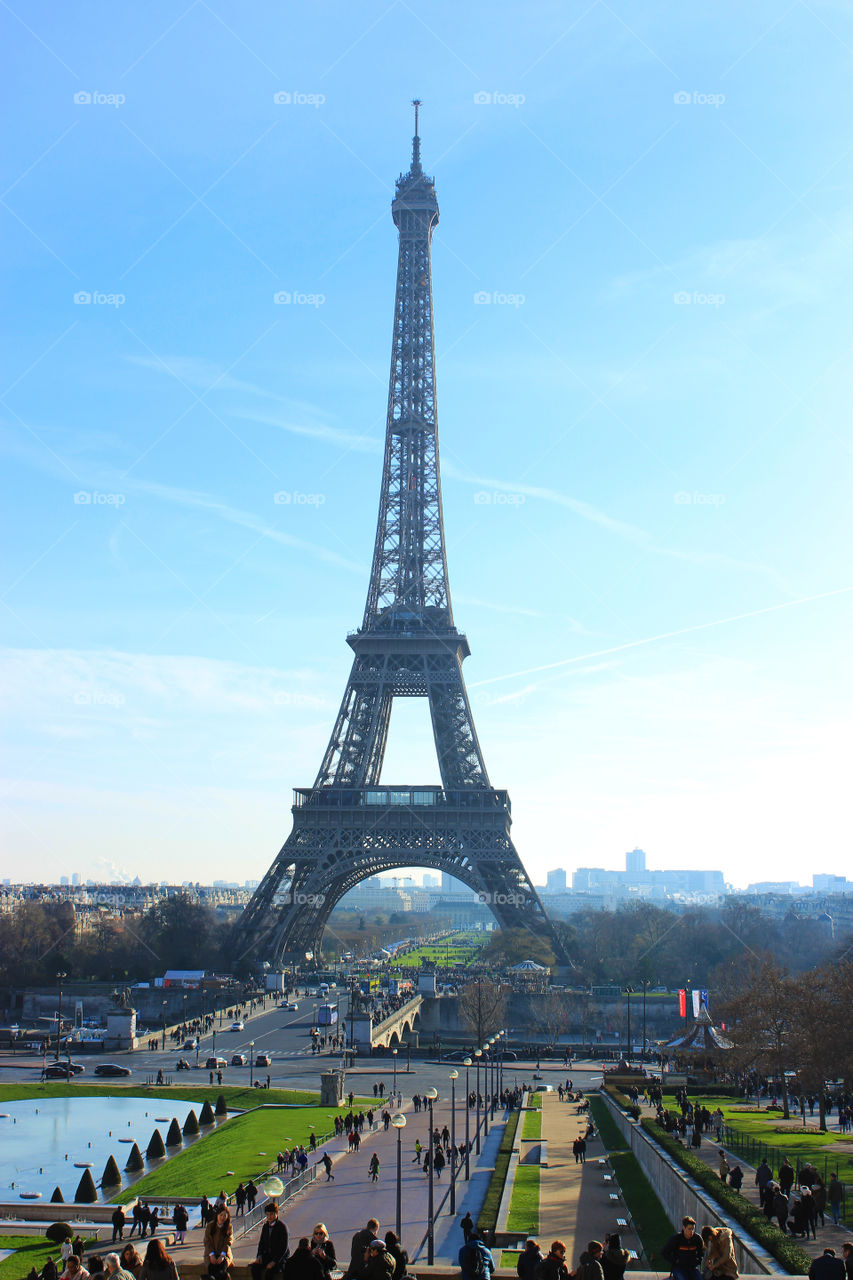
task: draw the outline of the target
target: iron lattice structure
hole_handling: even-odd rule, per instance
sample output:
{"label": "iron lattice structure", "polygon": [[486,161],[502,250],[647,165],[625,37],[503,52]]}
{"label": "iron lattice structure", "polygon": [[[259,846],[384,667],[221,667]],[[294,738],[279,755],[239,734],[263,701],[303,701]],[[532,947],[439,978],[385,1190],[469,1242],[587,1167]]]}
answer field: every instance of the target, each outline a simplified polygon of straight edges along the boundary
{"label": "iron lattice structure", "polygon": [[[242,942],[272,961],[318,955],[327,919],[339,899],[362,880],[384,871],[415,865],[447,872],[477,892],[503,927],[523,927],[560,945],[512,842],[508,793],[491,787],[476,733],[462,673],[462,662],[470,652],[467,640],[454,626],[445,557],[437,430],[430,242],[439,217],[434,184],[421,168],[417,102],[411,169],[397,180],[391,215],[400,233],[390,383],[380,504],[370,584],[361,628],[347,638],[355,657],[335,725],[313,787],[294,791],[292,832],[243,913],[238,927]],[[428,698],[442,787],[379,786],[394,697]]]}

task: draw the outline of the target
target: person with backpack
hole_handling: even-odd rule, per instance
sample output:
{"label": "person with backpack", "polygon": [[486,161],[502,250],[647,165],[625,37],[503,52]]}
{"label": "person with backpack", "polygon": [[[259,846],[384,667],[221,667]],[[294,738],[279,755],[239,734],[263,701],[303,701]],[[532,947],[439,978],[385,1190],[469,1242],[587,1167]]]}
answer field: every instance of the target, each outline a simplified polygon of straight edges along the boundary
{"label": "person with backpack", "polygon": [[462,1273],[463,1280],[488,1280],[494,1271],[495,1265],[491,1252],[484,1243],[479,1232],[475,1230],[471,1235],[467,1243],[463,1245],[459,1251],[458,1260]]}
{"label": "person with backpack", "polygon": [[704,1252],[704,1243],[700,1235],[696,1234],[696,1223],[692,1217],[686,1216],[682,1220],[682,1229],[669,1238],[662,1250],[662,1255],[671,1266],[674,1280],[701,1280],[701,1265]]}

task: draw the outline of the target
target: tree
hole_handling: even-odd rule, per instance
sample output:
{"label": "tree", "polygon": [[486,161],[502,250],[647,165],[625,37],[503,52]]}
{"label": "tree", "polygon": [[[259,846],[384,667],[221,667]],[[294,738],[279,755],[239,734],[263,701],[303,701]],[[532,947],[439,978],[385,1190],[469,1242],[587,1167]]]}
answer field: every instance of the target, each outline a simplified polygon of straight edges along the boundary
{"label": "tree", "polygon": [[524,928],[495,930],[482,954],[483,962],[500,968],[505,968],[529,959],[548,967],[555,965],[556,958],[553,950],[547,938],[535,935]]}
{"label": "tree", "polygon": [[735,1044],[735,1055],[742,1067],[753,1067],[778,1077],[781,1083],[784,1119],[789,1119],[789,1100],[786,1073],[796,1065],[791,1040],[792,1026],[794,1019],[794,984],[784,969],[771,958],[757,960],[744,971],[740,990],[732,994],[721,1008],[727,1019],[735,1024],[726,1031]]}
{"label": "tree", "polygon": [[845,985],[849,990],[849,977],[844,985],[838,983],[835,970],[827,966],[798,976],[791,984],[792,1013],[791,1046],[801,1084],[817,1096],[819,1105],[819,1129],[826,1131],[825,1082],[836,1077],[843,1071],[846,1057],[844,1022],[849,1019],[850,1006],[844,1003]]}
{"label": "tree", "polygon": [[478,977],[461,989],[458,999],[458,1010],[461,1023],[472,1033],[477,1047],[481,1047],[488,1037],[503,1026],[505,1019],[507,1000],[505,989],[498,983],[488,978]]}
{"label": "tree", "polygon": [[568,1025],[568,1012],[566,998],[561,992],[551,991],[536,1001],[534,1016],[536,1025],[545,1032],[549,1046],[553,1047],[560,1034],[564,1034]]}

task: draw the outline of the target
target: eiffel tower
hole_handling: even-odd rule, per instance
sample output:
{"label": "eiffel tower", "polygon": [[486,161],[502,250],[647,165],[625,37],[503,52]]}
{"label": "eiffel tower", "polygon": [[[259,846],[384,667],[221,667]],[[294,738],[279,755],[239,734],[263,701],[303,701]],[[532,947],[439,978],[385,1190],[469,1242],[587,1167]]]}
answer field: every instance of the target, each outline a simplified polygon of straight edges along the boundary
{"label": "eiffel tower", "polygon": [[[511,812],[508,792],[491,787],[474,725],[461,668],[470,651],[467,639],[453,624],[445,553],[437,434],[430,240],[440,217],[434,184],[421,167],[417,100],[411,168],[397,179],[391,214],[400,234],[388,410],[378,522],[370,581],[362,625],[346,638],[355,657],[328,747],[313,786],[294,790],[292,832],[243,913],[238,926],[238,942],[272,962],[319,957],[325,925],[339,898],[368,876],[413,865],[444,871],[474,890],[503,927],[523,927],[563,951],[510,838]],[[442,786],[382,786],[379,782],[394,697],[428,698]]]}

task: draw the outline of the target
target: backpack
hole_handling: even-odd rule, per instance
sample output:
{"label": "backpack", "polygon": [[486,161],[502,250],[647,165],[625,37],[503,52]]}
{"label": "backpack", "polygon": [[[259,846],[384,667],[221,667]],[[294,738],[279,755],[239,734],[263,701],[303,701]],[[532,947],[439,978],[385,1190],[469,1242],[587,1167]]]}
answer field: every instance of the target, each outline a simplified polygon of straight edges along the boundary
{"label": "backpack", "polygon": [[466,1261],[465,1272],[475,1280],[488,1280],[488,1274],[484,1250],[477,1243],[473,1242],[466,1246]]}

